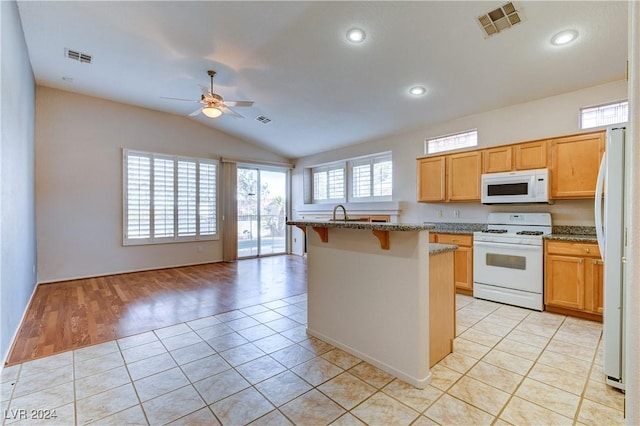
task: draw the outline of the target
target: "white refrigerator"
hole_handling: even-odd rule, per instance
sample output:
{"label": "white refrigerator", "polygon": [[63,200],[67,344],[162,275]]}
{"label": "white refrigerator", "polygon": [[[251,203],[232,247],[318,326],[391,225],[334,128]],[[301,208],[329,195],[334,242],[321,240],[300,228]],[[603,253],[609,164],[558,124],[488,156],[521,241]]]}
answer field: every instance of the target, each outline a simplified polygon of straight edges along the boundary
{"label": "white refrigerator", "polygon": [[625,388],[624,323],[626,272],[626,248],[627,228],[626,219],[629,215],[628,206],[628,186],[629,164],[630,158],[625,142],[625,124],[607,127],[605,152],[601,163],[596,187],[595,204],[595,218],[597,238],[604,263],[604,277],[603,334],[604,368],[607,384],[620,389]]}

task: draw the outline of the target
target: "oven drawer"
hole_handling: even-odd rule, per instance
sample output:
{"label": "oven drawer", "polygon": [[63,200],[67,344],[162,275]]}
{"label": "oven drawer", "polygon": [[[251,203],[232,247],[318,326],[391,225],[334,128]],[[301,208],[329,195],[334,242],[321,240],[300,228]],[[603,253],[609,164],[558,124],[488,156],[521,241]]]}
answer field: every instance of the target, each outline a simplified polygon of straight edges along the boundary
{"label": "oven drawer", "polygon": [[599,249],[598,244],[594,243],[585,243],[561,241],[546,241],[546,249],[547,253],[552,254],[579,256],[584,256],[602,258]]}
{"label": "oven drawer", "polygon": [[451,244],[461,246],[469,246],[469,247],[473,245],[473,235],[455,234],[445,234],[437,233],[437,242],[444,244]]}

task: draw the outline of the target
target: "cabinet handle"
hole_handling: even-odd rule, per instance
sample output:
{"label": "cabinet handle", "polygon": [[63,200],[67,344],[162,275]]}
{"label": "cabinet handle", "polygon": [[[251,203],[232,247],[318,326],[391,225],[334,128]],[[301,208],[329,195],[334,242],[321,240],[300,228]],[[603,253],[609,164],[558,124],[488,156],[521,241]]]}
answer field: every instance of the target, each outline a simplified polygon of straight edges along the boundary
{"label": "cabinet handle", "polygon": [[579,264],[582,264],[584,260],[585,259],[580,258],[579,260]]}
{"label": "cabinet handle", "polygon": [[585,249],[586,253],[590,253],[590,249],[588,248]]}
{"label": "cabinet handle", "polygon": [[596,265],[598,264],[598,261],[597,260],[593,260],[593,264]]}

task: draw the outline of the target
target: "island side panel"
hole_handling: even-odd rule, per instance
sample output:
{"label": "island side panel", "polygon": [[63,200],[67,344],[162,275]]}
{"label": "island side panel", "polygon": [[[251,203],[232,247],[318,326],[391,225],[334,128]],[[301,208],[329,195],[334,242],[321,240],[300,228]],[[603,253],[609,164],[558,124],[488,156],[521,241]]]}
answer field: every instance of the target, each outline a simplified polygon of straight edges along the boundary
{"label": "island side panel", "polygon": [[419,388],[425,387],[430,382],[429,361],[429,254],[428,231],[390,232],[390,246],[388,250],[381,249],[376,237],[368,230],[330,228],[328,234],[328,242],[323,243],[315,232],[307,232],[308,240],[308,329],[309,333],[353,354],[366,361]]}

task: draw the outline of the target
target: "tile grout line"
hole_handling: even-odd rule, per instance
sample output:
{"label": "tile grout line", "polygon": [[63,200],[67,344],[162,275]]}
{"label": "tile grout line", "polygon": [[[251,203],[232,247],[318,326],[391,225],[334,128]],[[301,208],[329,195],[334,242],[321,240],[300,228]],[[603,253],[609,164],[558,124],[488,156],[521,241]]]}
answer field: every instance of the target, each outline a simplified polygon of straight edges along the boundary
{"label": "tile grout line", "polygon": [[[376,395],[381,393],[399,403],[411,410],[418,413],[417,417],[410,422],[413,423],[419,420],[422,415],[430,419],[425,413],[432,406],[441,399],[444,394],[448,395],[474,407],[486,413],[486,411],[466,401],[461,400],[448,393],[463,377],[472,377],[468,375],[469,371],[486,357],[487,353],[494,349],[510,335],[518,325],[522,324],[532,313],[530,312],[517,323],[511,327],[509,332],[500,338],[496,343],[489,347],[489,351],[480,358],[475,360],[472,366],[466,369],[464,373],[450,385],[435,399],[423,410],[417,410],[411,406],[391,394],[387,393],[383,390],[396,380],[392,379],[388,382],[379,388],[375,387],[376,391],[350,409],[347,409],[341,405],[338,401],[336,401],[319,389],[320,386],[332,380],[336,377],[347,372],[364,361],[361,360],[360,362],[345,369],[329,360],[325,359],[322,355],[330,351],[327,351],[316,354],[314,351],[314,359],[318,358],[322,358],[341,369],[340,373],[316,385],[310,384],[311,388],[305,392],[284,403],[279,406],[274,405],[256,386],[258,384],[263,382],[284,372],[289,371],[297,376],[297,374],[291,370],[296,366],[290,368],[285,365],[283,365],[276,359],[271,356],[274,352],[268,353],[261,349],[260,349],[264,354],[255,359],[258,359],[267,356],[282,366],[285,370],[273,376],[264,379],[259,382],[253,383],[249,382],[249,386],[239,391],[218,400],[221,401],[247,389],[252,388],[268,401],[274,408],[260,417],[251,421],[255,421],[276,411],[278,412],[286,418],[291,421],[279,408],[298,398],[314,390],[316,390],[343,409],[345,412],[331,422],[335,421],[342,417],[348,413],[360,420],[365,421],[351,412]],[[214,354],[220,356],[220,353],[212,347],[210,343],[199,335],[197,331],[187,322],[183,322],[158,329],[151,330],[156,340],[160,342],[162,346],[176,364],[179,369],[186,377],[189,384],[182,387],[191,386],[195,388],[194,383],[184,372],[182,368],[184,366],[178,363],[173,353],[169,350],[164,341],[155,331],[177,325],[184,324],[188,327],[189,331],[184,333],[179,333],[175,335],[165,337],[169,338],[192,332],[198,336],[201,341],[193,344],[197,344],[203,342],[213,350]],[[551,343],[567,319],[566,315],[555,329],[554,333],[547,339],[549,339],[525,374],[521,376],[524,378],[517,386],[515,390],[511,393],[509,398],[500,411],[495,417],[493,423],[495,423],[499,420],[499,416],[503,413],[505,409],[517,391],[521,386],[524,379],[529,377],[530,373],[542,355]],[[588,371],[578,407],[574,416],[574,422],[575,422],[580,411],[580,408],[584,399],[585,392],[591,378],[591,374],[593,370],[598,353],[597,351],[598,347],[596,345],[596,350],[591,360],[589,371]],[[144,410],[137,390],[134,384],[134,381],[129,370],[128,364],[124,358],[123,351],[120,342],[116,341],[119,339],[114,339],[116,342],[116,346],[123,360],[124,365],[127,371],[130,381],[133,386],[138,400],[138,404],[142,410],[147,422],[149,421]],[[75,358],[76,356],[75,351],[72,351],[72,360],[73,370],[72,374],[74,399],[74,407],[76,422],[77,425],[77,417],[78,415],[76,405],[77,401],[76,394]],[[469,340],[461,336],[463,333],[471,329],[479,323],[498,311],[500,307],[499,307],[486,314],[472,325],[455,337],[457,339],[459,338],[465,340]],[[194,411],[186,414],[172,421],[178,420],[188,416],[196,412],[205,407],[206,407],[211,411],[215,418],[219,420],[211,408],[211,406],[219,401],[217,401],[211,404],[207,404],[205,399],[205,406]],[[246,380],[240,371],[237,370],[237,367],[241,366],[253,361],[252,359],[236,366],[231,366],[225,358],[221,358],[231,367],[229,369],[234,371]],[[241,311],[241,309],[236,309],[228,312],[238,311],[245,315],[241,318],[250,318],[255,319],[252,314],[251,316]],[[229,334],[235,333],[243,337],[239,332],[252,327],[248,327],[238,330],[231,328],[232,331]],[[288,330],[278,331],[274,330],[274,335],[278,335],[288,339],[286,336],[282,335],[283,332],[290,330],[289,328]],[[22,362],[19,368],[18,374],[16,380],[16,384],[22,371]],[[287,315],[276,312],[286,318],[297,323],[298,322],[294,320]],[[289,339],[293,343],[288,346],[299,345],[303,340],[299,342]],[[265,322],[260,321],[254,326],[263,325],[270,328]],[[248,342],[246,343],[251,343],[262,338],[252,339],[246,338]],[[116,413],[112,413],[103,418],[106,418],[130,408],[130,407],[123,410],[121,410]],[[11,392],[11,396],[9,399],[9,403],[13,398],[14,387]],[[225,322],[220,322],[224,324],[235,320],[232,319]],[[204,400],[199,391],[195,389],[200,397]],[[163,395],[175,391],[176,389],[172,390],[161,395]],[[295,304],[291,303],[287,303],[288,306],[294,306]],[[272,308],[268,308],[266,309],[275,312]],[[469,302],[466,306],[473,304],[473,302]],[[472,341],[471,342],[481,345],[482,344]],[[189,361],[194,363],[197,359]],[[214,317],[214,314],[207,317]],[[330,350],[338,349],[333,347]],[[198,319],[207,318],[206,316]],[[175,350],[183,348],[183,347],[174,349]],[[300,326],[305,326],[305,324],[301,324]],[[192,345],[186,345],[185,347],[188,347]],[[98,358],[101,356],[97,356],[93,358]],[[155,398],[159,397],[160,395],[153,397]],[[137,334],[143,334],[148,332],[146,332]],[[493,416],[492,414],[487,412],[488,414]],[[277,350],[284,349],[285,348],[281,348]],[[307,381],[303,378],[301,379],[305,381]],[[558,389],[562,390],[564,389],[558,388]],[[257,313],[253,315],[258,315]],[[98,419],[93,421],[98,421]]]}

